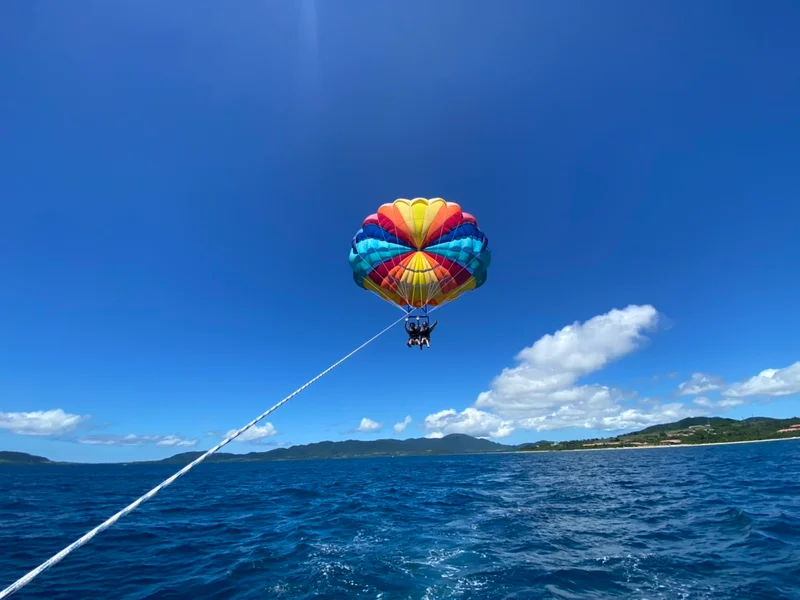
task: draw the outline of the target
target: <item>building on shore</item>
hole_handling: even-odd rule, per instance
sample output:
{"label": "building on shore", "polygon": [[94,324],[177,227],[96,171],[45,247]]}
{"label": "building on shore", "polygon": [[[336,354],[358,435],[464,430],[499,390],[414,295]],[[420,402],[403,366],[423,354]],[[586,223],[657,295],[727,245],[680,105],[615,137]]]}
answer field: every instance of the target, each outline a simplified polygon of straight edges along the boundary
{"label": "building on shore", "polygon": [[622,443],[618,441],[616,442],[600,442],[584,443],[583,446],[586,447],[595,447],[614,446],[619,445]]}

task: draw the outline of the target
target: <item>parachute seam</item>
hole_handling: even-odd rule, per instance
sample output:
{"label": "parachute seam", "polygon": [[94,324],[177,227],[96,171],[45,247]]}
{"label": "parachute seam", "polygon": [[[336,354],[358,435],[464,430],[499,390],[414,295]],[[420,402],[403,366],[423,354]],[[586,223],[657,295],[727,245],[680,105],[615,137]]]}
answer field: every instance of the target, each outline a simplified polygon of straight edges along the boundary
{"label": "parachute seam", "polygon": [[[468,268],[469,264],[475,259],[482,263],[477,255],[473,255],[471,259],[465,265],[459,265],[460,268],[453,274],[449,275],[450,279],[455,279]],[[406,301],[407,307],[419,308],[414,306],[414,297],[415,287],[411,283],[412,295],[410,299],[398,293],[399,297]],[[422,272],[435,271],[435,268],[421,270],[411,269],[403,265],[395,265],[406,272],[410,271],[414,273]],[[448,293],[447,296],[457,295],[469,282],[465,282]],[[383,300],[393,305],[398,306],[395,302],[385,297],[378,290],[370,290]],[[411,252],[421,252],[424,250],[418,246],[414,240],[411,240],[413,245],[406,245]],[[378,228],[381,233],[381,238],[384,243],[389,243],[386,229],[380,226]],[[430,286],[426,286],[426,295],[423,304],[428,306],[431,299]],[[398,285],[404,282],[400,279],[388,273],[386,277]],[[446,221],[442,221],[437,239],[442,237]],[[394,213],[397,210],[393,203],[388,203],[381,206],[391,209]],[[437,200],[442,200],[446,205],[450,204],[442,198],[426,199],[429,207],[432,201]],[[451,302],[453,298],[448,301],[440,302],[440,306]],[[409,202],[401,199],[409,205],[413,204],[413,201]],[[441,283],[438,284],[439,289],[441,292]],[[438,253],[430,253],[438,257]],[[456,225],[455,230],[461,225]],[[452,261],[457,264],[459,261]],[[403,215],[398,215],[401,219]]]}

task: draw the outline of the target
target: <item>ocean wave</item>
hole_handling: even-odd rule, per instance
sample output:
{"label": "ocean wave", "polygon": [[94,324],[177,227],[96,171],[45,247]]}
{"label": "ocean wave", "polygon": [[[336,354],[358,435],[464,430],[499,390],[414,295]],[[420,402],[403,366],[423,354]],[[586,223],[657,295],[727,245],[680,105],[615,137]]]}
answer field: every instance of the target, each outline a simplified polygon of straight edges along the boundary
{"label": "ocean wave", "polygon": [[[208,465],[147,503],[24,589],[20,599],[86,598],[163,599],[335,598],[406,599],[606,599],[800,599],[800,445],[746,444],[687,452],[650,452],[441,457]],[[112,514],[170,472],[163,467],[53,466],[0,469],[0,577],[8,584]]]}

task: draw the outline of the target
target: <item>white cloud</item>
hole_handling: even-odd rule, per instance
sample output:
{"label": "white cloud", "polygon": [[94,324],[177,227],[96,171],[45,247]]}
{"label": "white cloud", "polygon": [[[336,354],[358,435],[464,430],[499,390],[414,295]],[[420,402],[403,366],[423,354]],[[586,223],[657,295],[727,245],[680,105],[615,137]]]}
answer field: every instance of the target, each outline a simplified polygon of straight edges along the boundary
{"label": "white cloud", "polygon": [[679,384],[677,392],[679,396],[698,395],[723,388],[724,383],[721,378],[698,372],[692,374],[690,380]]}
{"label": "white cloud", "polygon": [[129,434],[125,435],[107,434],[99,434],[97,435],[91,435],[75,440],[79,443],[89,445],[132,446],[140,446],[151,444],[162,447],[191,447],[196,445],[199,440],[195,439],[188,439],[173,435],[145,435]]}
{"label": "white cloud", "polygon": [[397,435],[401,434],[412,421],[411,415],[406,416],[404,420],[395,424],[393,427]]}
{"label": "white cloud", "polygon": [[67,413],[61,409],[52,410],[27,412],[0,412],[0,428],[19,435],[46,436],[52,436],[61,435],[73,431],[89,417]]}
{"label": "white cloud", "polygon": [[678,402],[666,404],[649,404],[646,410],[631,408],[625,409],[617,402],[591,413],[591,407],[582,407],[577,409],[566,406],[548,415],[518,420],[516,423],[519,428],[543,431],[562,429],[570,427],[582,427],[587,429],[609,431],[634,429],[695,416],[702,416],[709,413],[706,408],[694,408]]}
{"label": "white cloud", "polygon": [[[236,438],[234,441],[239,442],[257,442],[265,438],[274,436],[278,434],[278,430],[269,422],[267,422],[262,426],[255,425]],[[230,429],[224,436],[226,438],[234,434],[238,430],[234,429]]]}
{"label": "white cloud", "polygon": [[747,404],[745,400],[741,399],[731,398],[726,398],[719,401],[716,405],[722,408],[731,408]]}
{"label": "white cloud", "polygon": [[741,383],[731,385],[728,389],[723,392],[724,396],[743,398],[743,397],[762,396],[779,397],[800,394],[800,361],[780,369],[767,369],[755,376]]}
{"label": "white cloud", "polygon": [[372,432],[381,429],[382,424],[365,417],[361,420],[360,424],[356,429],[356,431],[363,432]]}
{"label": "white cloud", "polygon": [[646,412],[636,409],[626,409],[623,403],[626,399],[622,391],[598,384],[577,385],[578,380],[607,366],[612,362],[642,347],[647,341],[644,333],[655,328],[660,316],[654,307],[632,305],[591,318],[583,324],[576,322],[540,339],[516,355],[517,366],[505,369],[492,382],[490,390],[480,394],[475,403],[476,408],[490,411],[506,421],[506,426],[526,429],[549,430],[576,427],[607,429],[619,429],[651,424],[675,415],[689,416],[699,411],[680,404],[649,404]]}
{"label": "white cloud", "polygon": [[739,399],[723,399],[715,402],[706,397],[698,397],[693,400],[694,404],[709,409],[713,408],[724,409],[728,409],[746,404],[746,401]]}
{"label": "white cloud", "polygon": [[[691,402],[664,402],[657,398],[630,402],[636,396],[599,383],[581,384],[580,379],[598,372],[612,362],[641,348],[648,341],[644,334],[658,326],[660,315],[653,306],[645,305],[610,311],[581,323],[576,322],[550,335],[546,335],[516,355],[517,365],[504,369],[492,382],[489,390],[480,394],[472,407],[460,412],[450,409],[430,415],[424,420],[428,437],[440,437],[448,433],[465,433],[479,437],[504,437],[519,429],[546,431],[575,427],[607,431],[635,429],[694,416],[705,416],[741,405],[742,401],[729,398],[716,402],[700,394]],[[785,395],[800,390],[800,362],[786,369],[767,371],[733,389],[732,395],[764,394]],[[724,384],[721,378],[702,373],[694,373],[689,380],[679,386],[680,396],[722,389]],[[673,380],[678,374],[670,372],[667,377]]]}
{"label": "white cloud", "polygon": [[193,439],[195,440],[186,439],[173,435],[167,435],[169,436],[164,436],[156,442],[156,446],[165,447],[190,447],[197,444],[199,440]]}
{"label": "white cloud", "polygon": [[501,438],[510,436],[513,432],[514,428],[510,420],[504,420],[493,414],[473,408],[468,408],[459,413],[452,409],[444,410],[426,417],[424,425],[428,433],[427,437],[441,437],[448,434],[459,433],[470,435],[476,437],[482,437]]}
{"label": "white cloud", "polygon": [[530,347],[524,349],[516,356],[525,366],[542,370],[549,369],[554,372],[571,375],[575,378],[601,369],[611,361],[630,353],[638,348],[644,340],[643,331],[654,328],[658,321],[658,313],[653,306],[630,306],[621,310],[615,309],[603,315],[596,316],[582,324],[575,322],[552,335],[545,335]]}

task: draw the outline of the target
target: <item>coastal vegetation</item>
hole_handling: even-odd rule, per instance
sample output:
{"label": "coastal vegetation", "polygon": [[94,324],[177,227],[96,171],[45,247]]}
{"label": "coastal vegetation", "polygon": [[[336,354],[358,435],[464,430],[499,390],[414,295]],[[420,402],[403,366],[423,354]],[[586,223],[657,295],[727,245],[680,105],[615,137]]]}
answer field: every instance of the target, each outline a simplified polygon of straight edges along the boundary
{"label": "coastal vegetation", "polygon": [[[371,441],[349,440],[337,442],[327,441],[245,454],[224,453],[213,455],[207,459],[216,462],[242,462],[288,460],[361,458],[374,457],[390,457],[432,455],[446,455],[506,452],[517,448],[462,434],[452,434],[441,438],[384,439]],[[201,452],[187,452],[170,457],[158,462],[181,464],[190,462],[202,454]]]}
{"label": "coastal vegetation", "polygon": [[39,465],[44,464],[48,464],[51,462],[47,458],[22,452],[4,451],[0,451],[0,464]]}
{"label": "coastal vegetation", "polygon": [[536,443],[523,445],[519,450],[526,451],[549,451],[591,449],[651,447],[747,442],[800,437],[800,418],[778,419],[763,417],[753,417],[741,420],[716,417],[694,417],[671,423],[652,426],[632,433],[606,438],[597,438],[560,442],[541,441]]}

